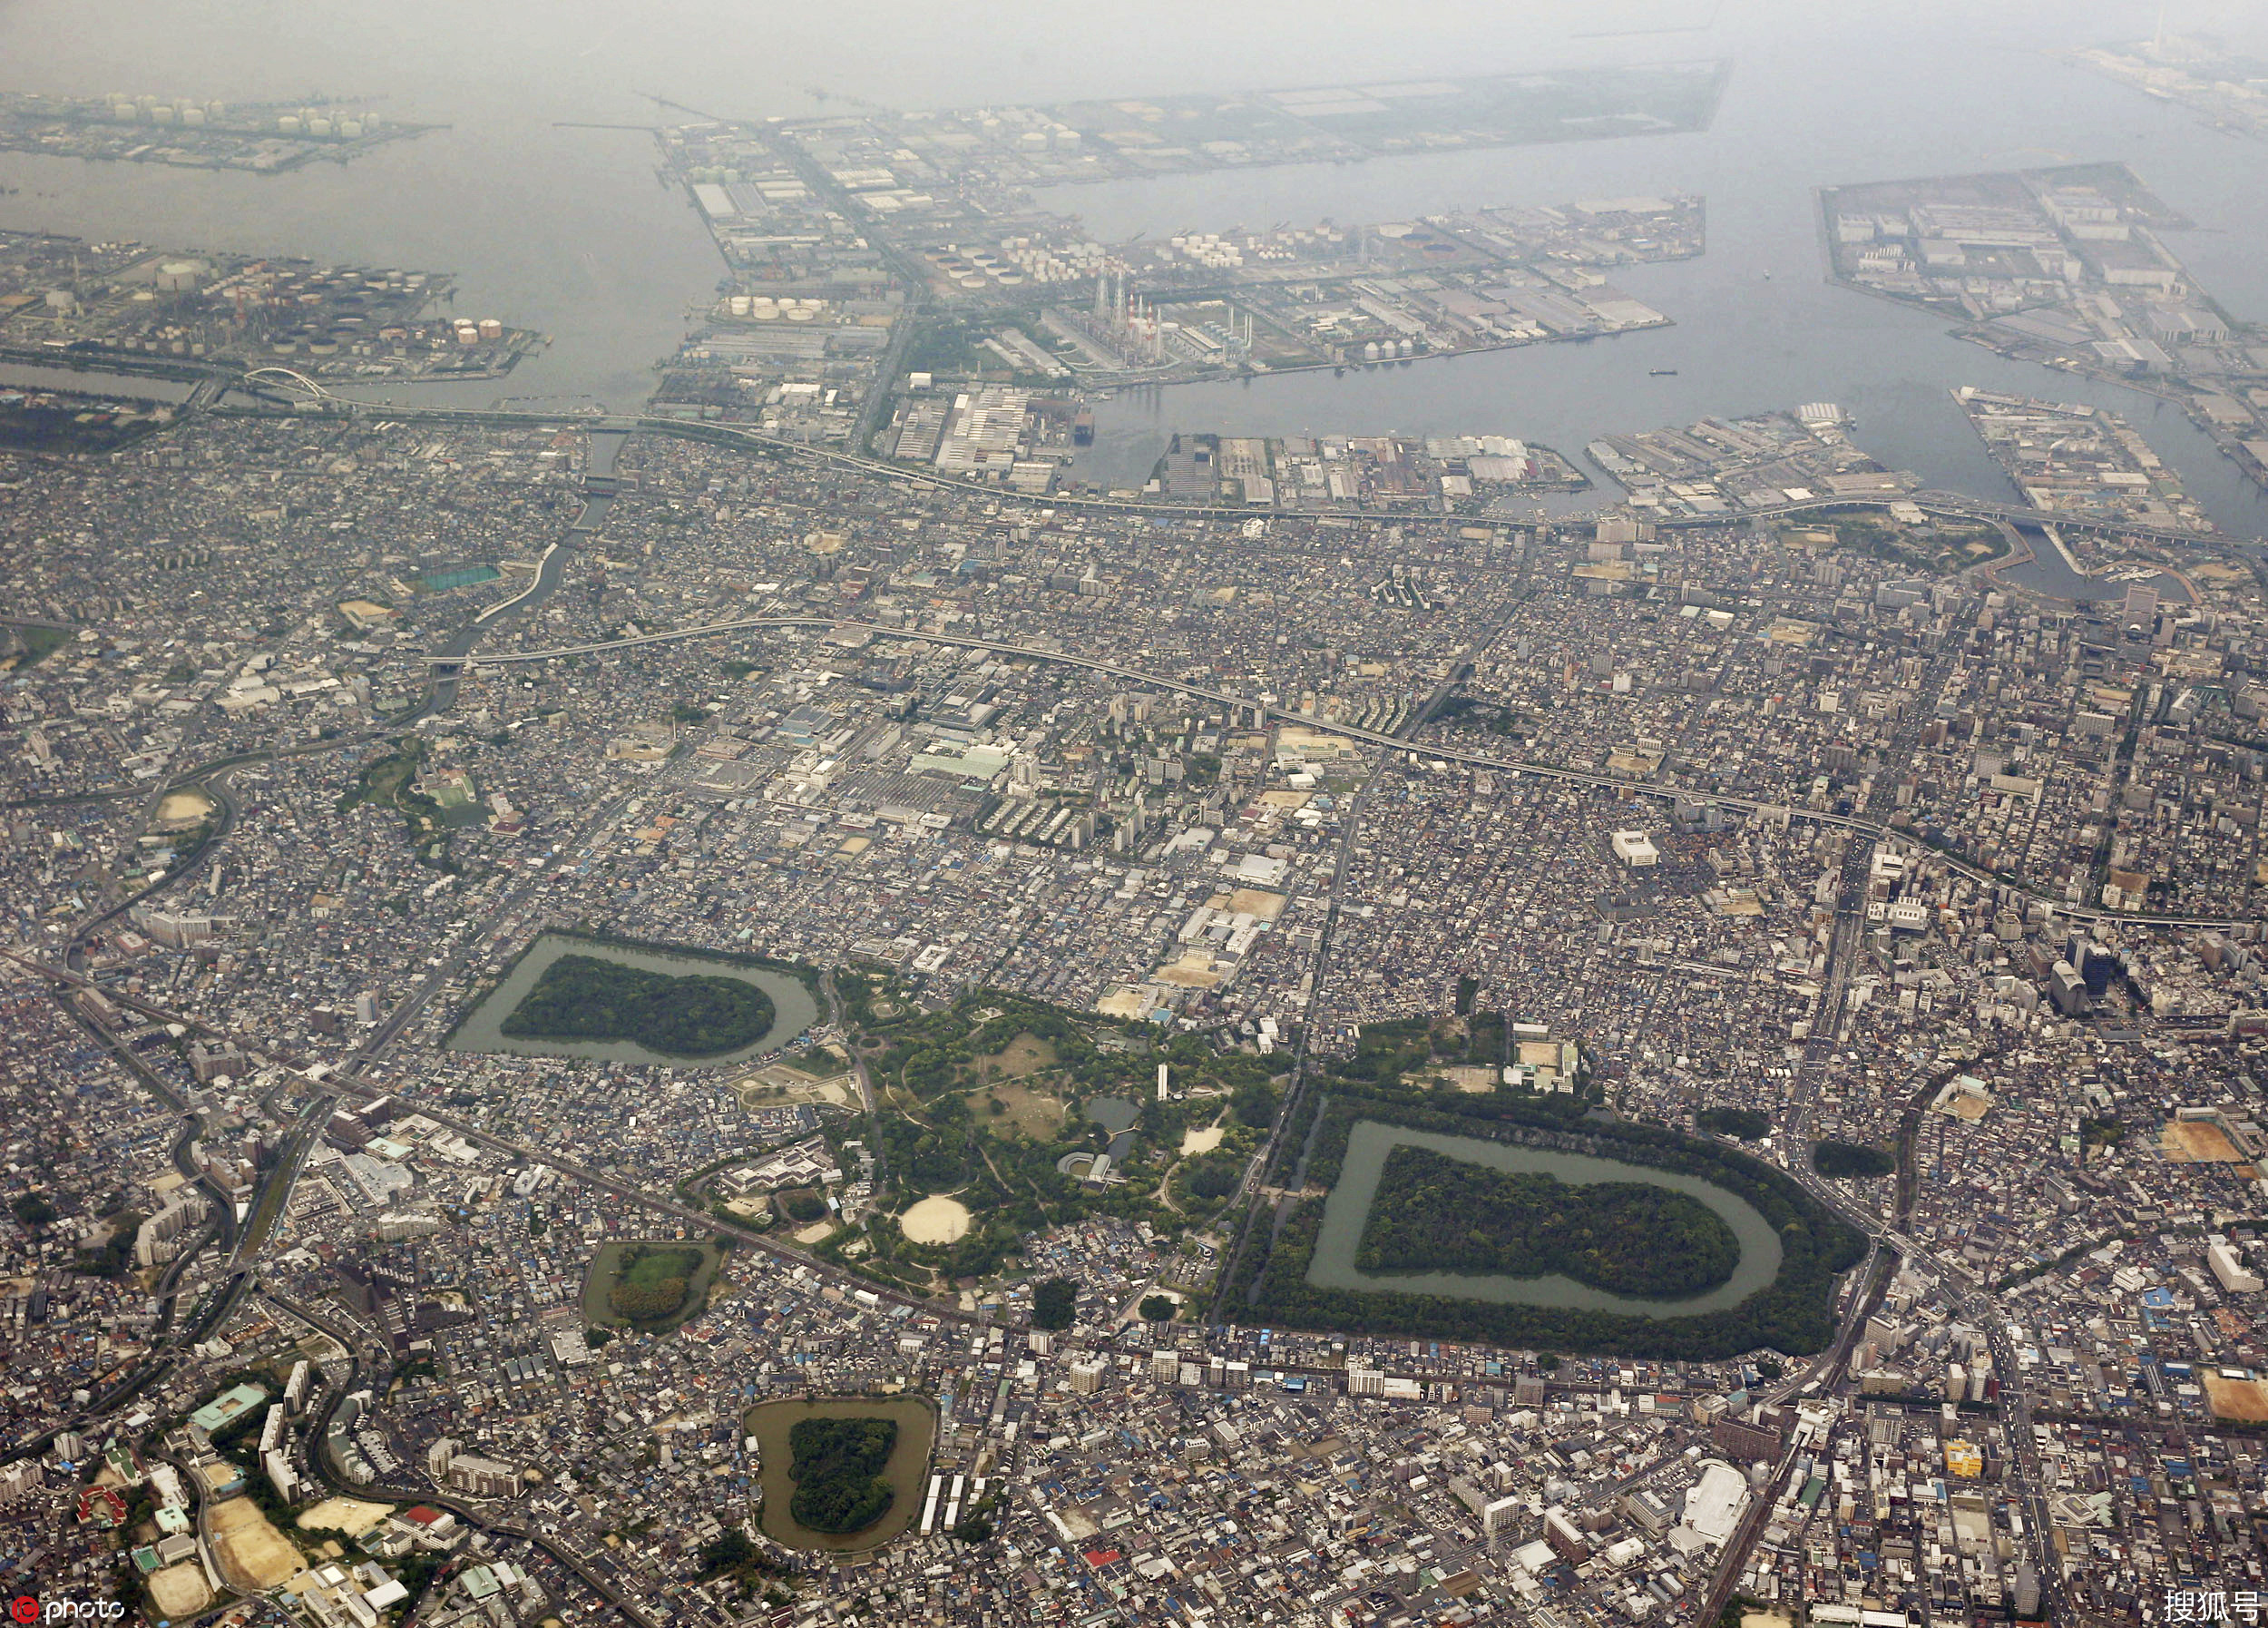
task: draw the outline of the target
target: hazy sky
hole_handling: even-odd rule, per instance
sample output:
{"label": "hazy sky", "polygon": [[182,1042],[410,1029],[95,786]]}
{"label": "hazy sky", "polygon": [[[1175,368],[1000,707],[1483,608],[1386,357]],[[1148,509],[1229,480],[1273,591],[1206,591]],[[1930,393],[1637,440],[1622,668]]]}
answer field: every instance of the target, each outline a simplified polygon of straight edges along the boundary
{"label": "hazy sky", "polygon": [[[652,90],[725,113],[766,114],[807,109],[809,85],[906,107],[1040,96],[1155,93],[1451,71],[1485,72],[1620,58],[1796,49],[1913,64],[1935,52],[1967,54],[2139,37],[2156,26],[2157,7],[2148,0],[1466,0],[1315,5],[1295,0],[1223,5],[1213,0],[1155,0],[1139,7],[1064,7],[1051,0],[991,0],[954,5],[888,0],[848,9],[702,0],[601,4],[596,0],[415,0],[382,6],[342,0],[218,0],[157,6],[142,0],[16,0],[0,5],[0,85],[92,94],[117,89],[259,100],[323,92],[397,97],[404,113],[476,122],[500,116],[649,116],[635,93]],[[2254,0],[2169,0],[2169,28],[2218,33],[2234,44],[2268,53],[2268,9]]]}

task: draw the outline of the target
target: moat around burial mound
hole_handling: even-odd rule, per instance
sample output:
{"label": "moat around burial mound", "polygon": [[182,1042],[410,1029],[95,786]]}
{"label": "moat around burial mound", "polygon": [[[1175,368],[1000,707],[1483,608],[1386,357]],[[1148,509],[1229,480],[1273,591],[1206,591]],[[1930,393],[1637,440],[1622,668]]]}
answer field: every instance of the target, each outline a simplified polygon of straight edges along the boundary
{"label": "moat around burial mound", "polygon": [[809,978],[780,966],[730,953],[546,932],[539,936],[494,987],[464,1014],[445,1042],[451,1051],[574,1057],[635,1064],[738,1063],[790,1041],[818,1021],[818,1004]]}
{"label": "moat around burial mound", "polygon": [[920,1513],[938,1417],[934,1403],[921,1396],[867,1395],[787,1399],[761,1403],[745,1414],[743,1430],[757,1439],[763,1504],[760,1525],[767,1535],[794,1549],[858,1552],[877,1547],[902,1534]]}

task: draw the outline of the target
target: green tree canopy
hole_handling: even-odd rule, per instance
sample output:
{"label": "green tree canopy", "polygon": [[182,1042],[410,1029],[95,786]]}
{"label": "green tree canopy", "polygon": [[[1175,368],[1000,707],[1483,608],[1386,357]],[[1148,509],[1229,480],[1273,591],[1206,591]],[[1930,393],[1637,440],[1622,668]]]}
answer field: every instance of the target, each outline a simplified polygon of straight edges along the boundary
{"label": "green tree canopy", "polygon": [[1893,1156],[1883,1148],[1839,1141],[1828,1140],[1814,1143],[1812,1152],[1813,1168],[1821,1174],[1832,1178],[1862,1177],[1879,1177],[1890,1174],[1896,1167]]}
{"label": "green tree canopy", "polygon": [[838,1535],[854,1533],[873,1525],[890,1507],[895,1495],[882,1473],[897,1439],[897,1423],[876,1417],[839,1418],[818,1417],[798,1420],[788,1433],[791,1460],[788,1475],[797,1486],[789,1503],[794,1520],[811,1530]]}
{"label": "green tree canopy", "polygon": [[677,976],[572,953],[555,959],[500,1025],[502,1034],[512,1037],[563,1040],[627,1040],[669,1055],[709,1056],[753,1044],[770,1030],[776,1015],[772,1002],[761,988],[743,979],[703,974]]}
{"label": "green tree canopy", "polygon": [[1770,1117],[1759,1110],[1734,1107],[1706,1109],[1696,1115],[1696,1123],[1703,1129],[1739,1140],[1756,1140],[1768,1133],[1771,1128]]}
{"label": "green tree canopy", "polygon": [[1665,1186],[1645,1182],[1563,1182],[1548,1174],[1501,1172],[1450,1157],[1429,1147],[1397,1145],[1387,1157],[1355,1260],[1363,1270],[1447,1270],[1530,1278],[1559,1273],[1613,1293],[1677,1299],[1705,1292],[1730,1280],[1740,1260],[1740,1246],[1726,1221],[1697,1200]]}
{"label": "green tree canopy", "polygon": [[1034,1289],[1032,1319],[1035,1328],[1051,1330],[1067,1329],[1071,1326],[1076,1315],[1077,1285],[1069,1280],[1056,1277],[1038,1284]]}

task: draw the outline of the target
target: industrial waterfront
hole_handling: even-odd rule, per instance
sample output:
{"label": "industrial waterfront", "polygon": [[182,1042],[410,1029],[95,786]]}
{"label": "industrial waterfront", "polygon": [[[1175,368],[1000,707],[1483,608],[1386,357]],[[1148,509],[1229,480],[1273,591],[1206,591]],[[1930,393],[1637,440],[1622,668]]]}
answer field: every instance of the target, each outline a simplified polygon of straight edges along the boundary
{"label": "industrial waterfront", "polygon": [[[1960,385],[2110,407],[2163,449],[2206,511],[2229,530],[2263,530],[2268,505],[2182,416],[2138,390],[2012,362],[1945,336],[1946,323],[1824,282],[1813,192],[1858,179],[2104,155],[2084,70],[2052,54],[2127,29],[2131,5],[2025,6],[1985,22],[1931,15],[1862,22],[1868,49],[1850,56],[1805,50],[1806,31],[1843,25],[1769,12],[1716,21],[1667,6],[1667,34],[1551,44],[1553,61],[1637,61],[1720,51],[1738,63],[1706,132],[1059,186],[1040,196],[1107,238],[1320,219],[1388,220],[1459,207],[1681,191],[1706,197],[1710,241],[1699,259],[1618,269],[1617,281],[1674,324],[1586,344],[1534,347],[1393,366],[1128,391],[1097,404],[1094,445],[1080,470],[1105,485],[1144,475],[1172,432],[1503,434],[1573,450],[1598,434],[1816,398],[1842,403],[1882,459],[1941,486],[1999,499],[2008,487],[1946,394]],[[267,176],[0,154],[0,225],[199,247],[227,219],[232,248],[437,268],[455,276],[464,306],[501,311],[557,340],[495,385],[376,387],[375,396],[445,405],[601,403],[618,412],[642,402],[690,310],[713,299],[719,267],[698,210],[659,179],[646,126],[699,117],[684,105],[742,117],[830,107],[809,90],[843,80],[849,67],[727,34],[711,63],[601,71],[592,54],[651,48],[600,20],[596,44],[534,31],[526,44],[557,72],[466,108],[455,74],[406,55],[362,70],[393,76],[389,116],[447,118],[451,125],[337,166]],[[2132,96],[2117,105],[2136,171],[2201,229],[2172,237],[2202,285],[2236,316],[2268,311],[2268,172],[2181,109]],[[910,64],[860,63],[859,95],[920,106],[939,76],[1001,96],[1062,92],[1059,69],[1036,77],[942,39],[923,79],[891,84]],[[18,88],[76,94],[68,59],[41,30],[64,26],[35,7],[0,37],[54,82]],[[223,93],[256,100],[265,76],[160,30],[142,40],[155,64],[175,50]],[[1186,80],[1189,65],[1145,44],[1069,88],[1104,91]],[[1216,83],[1304,82],[1317,70],[1257,40],[1242,61],[1210,66]],[[1525,32],[1493,47],[1517,61],[1540,46]],[[1940,48],[1950,28],[1975,35],[1950,60]]]}

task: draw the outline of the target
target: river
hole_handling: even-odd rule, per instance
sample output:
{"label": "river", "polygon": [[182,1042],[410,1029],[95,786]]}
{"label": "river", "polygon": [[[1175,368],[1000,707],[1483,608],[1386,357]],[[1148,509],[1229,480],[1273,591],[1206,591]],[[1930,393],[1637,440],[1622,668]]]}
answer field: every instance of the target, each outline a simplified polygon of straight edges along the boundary
{"label": "river", "polygon": [[[705,956],[672,954],[547,932],[523,955],[502,983],[472,1010],[447,1039],[448,1050],[563,1057],[679,1067],[716,1066],[743,1062],[793,1039],[817,1022],[819,1007],[803,983],[786,974]],[[554,961],[568,954],[583,955],[619,965],[677,976],[699,975],[733,978],[755,985],[773,1001],[776,1019],[762,1037],[748,1045],[710,1056],[693,1058],[667,1055],[630,1041],[579,1041],[509,1037],[499,1026]]]}
{"label": "river", "polygon": [[[2112,586],[2080,571],[2038,525],[2021,521],[2014,527],[2031,552],[2031,559],[1999,567],[1994,574],[1999,578],[2045,596],[2074,601],[2123,594],[2124,584]],[[2156,588],[2163,603],[2176,604],[2194,603],[2195,597],[2187,583],[2167,573],[2136,579]]]}
{"label": "river", "polygon": [[[1426,1294],[1499,1303],[1530,1304],[1661,1319],[1729,1309],[1771,1282],[1780,1269],[1784,1248],[1767,1219],[1745,1200],[1690,1175],[1596,1157],[1402,1128],[1363,1120],[1352,1127],[1341,1173],[1328,1198],[1306,1278],[1319,1288]],[[1707,1293],[1673,1301],[1614,1295],[1558,1273],[1534,1278],[1446,1272],[1375,1273],[1360,1270],[1354,1261],[1388,1153],[1402,1143],[1428,1148],[1461,1161],[1510,1173],[1545,1173],[1568,1182],[1639,1182],[1665,1187],[1693,1197],[1726,1221],[1740,1245],[1739,1262],[1729,1280]]]}
{"label": "river", "polygon": [[[468,620],[433,651],[443,657],[464,657],[495,627],[538,608],[557,591],[581,538],[593,534],[601,528],[615,499],[611,485],[621,449],[628,442],[631,431],[595,430],[589,433],[586,479],[605,481],[606,486],[595,492],[587,492],[577,515],[562,536],[548,545],[541,555],[535,579],[523,593]],[[454,707],[460,676],[455,669],[443,669],[435,682],[428,710],[445,711]]]}
{"label": "river", "polygon": [[173,403],[184,402],[194,393],[194,384],[150,376],[0,361],[0,387],[70,392],[90,396],[152,400]]}
{"label": "river", "polygon": [[[1677,320],[1667,330],[1393,368],[1132,393],[1102,404],[1090,472],[1116,482],[1142,474],[1171,429],[1488,431],[1520,435],[1575,455],[1596,435],[1833,399],[1855,414],[1862,446],[1936,485],[2002,499],[2012,494],[1946,393],[1961,383],[2113,407],[2160,447],[2211,515],[2245,535],[2268,530],[2268,503],[2175,411],[2138,392],[2010,362],[1943,335],[1944,321],[1824,283],[1813,189],[1845,181],[2088,160],[2122,159],[2200,228],[2173,238],[2204,289],[2239,319],[2268,318],[2268,151],[2070,64],[2059,52],[2147,35],[2158,19],[2150,0],[1542,0],[1513,8],[1432,0],[1399,7],[1153,8],[1142,25],[1007,0],[976,30],[952,11],[882,0],[852,26],[709,0],[666,0],[650,6],[503,0],[474,12],[422,0],[369,14],[280,0],[155,10],[126,0],[22,0],[0,11],[0,50],[13,88],[64,93],[150,91],[247,101],[329,93],[368,99],[385,117],[449,125],[354,162],[267,176],[0,154],[0,226],[450,270],[458,310],[541,329],[556,340],[500,382],[373,390],[402,400],[482,406],[498,398],[633,408],[723,269],[689,201],[658,180],[651,123],[841,111],[852,96],[904,108],[1724,56],[1735,70],[1708,132],[1165,179],[1057,191],[1099,237],[1317,219],[1390,220],[1452,205],[1694,191],[1708,198],[1709,252],[1697,261],[1619,271],[1615,280]],[[2245,0],[2183,0],[2171,25],[2268,52],[2268,13]]]}

